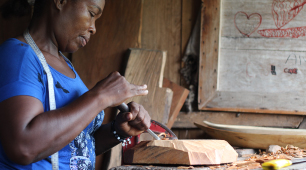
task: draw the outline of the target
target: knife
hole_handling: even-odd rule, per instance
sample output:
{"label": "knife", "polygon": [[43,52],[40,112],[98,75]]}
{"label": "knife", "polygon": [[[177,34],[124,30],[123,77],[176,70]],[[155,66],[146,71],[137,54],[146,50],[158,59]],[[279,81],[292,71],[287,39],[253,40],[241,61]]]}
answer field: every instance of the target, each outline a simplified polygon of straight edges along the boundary
{"label": "knife", "polygon": [[[129,107],[124,103],[123,103],[118,106],[116,107],[122,112],[129,112]],[[148,129],[146,131],[157,140],[161,140],[160,139],[152,130]]]}

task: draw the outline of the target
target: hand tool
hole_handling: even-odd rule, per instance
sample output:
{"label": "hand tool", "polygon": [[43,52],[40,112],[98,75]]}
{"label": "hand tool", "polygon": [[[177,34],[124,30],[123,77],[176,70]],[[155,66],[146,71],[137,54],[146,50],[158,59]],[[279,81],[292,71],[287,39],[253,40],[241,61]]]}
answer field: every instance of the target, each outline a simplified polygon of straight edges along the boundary
{"label": "hand tool", "polygon": [[276,170],[284,167],[289,166],[293,164],[299,163],[306,162],[306,161],[305,157],[304,159],[295,159],[291,160],[283,159],[278,159],[269,161],[262,164],[262,168],[265,170]]}
{"label": "hand tool", "polygon": [[[123,103],[118,106],[116,107],[122,112],[129,112],[129,107],[124,103]],[[160,140],[160,138],[153,132],[149,129],[146,130],[146,131],[157,140]]]}

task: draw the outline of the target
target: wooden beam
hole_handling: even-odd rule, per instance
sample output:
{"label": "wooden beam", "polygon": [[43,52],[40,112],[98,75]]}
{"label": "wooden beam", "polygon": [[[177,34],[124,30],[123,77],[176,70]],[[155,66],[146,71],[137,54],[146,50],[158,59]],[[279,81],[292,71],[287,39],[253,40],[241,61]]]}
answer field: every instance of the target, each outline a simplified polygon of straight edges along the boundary
{"label": "wooden beam", "polygon": [[181,112],[178,116],[172,128],[196,128],[194,122],[201,122],[205,120],[215,123],[231,125],[248,125],[252,126],[275,127],[281,127],[294,128],[298,128],[300,124],[303,120],[303,116],[293,115],[278,115],[266,114],[246,113],[242,113],[220,112],[194,112],[189,114]]}
{"label": "wooden beam", "polygon": [[199,74],[198,100],[198,105],[199,109],[202,109],[204,105],[214,97],[217,87],[218,60],[219,47],[220,15],[221,0],[202,0],[203,4],[202,3],[201,22],[200,51]]}

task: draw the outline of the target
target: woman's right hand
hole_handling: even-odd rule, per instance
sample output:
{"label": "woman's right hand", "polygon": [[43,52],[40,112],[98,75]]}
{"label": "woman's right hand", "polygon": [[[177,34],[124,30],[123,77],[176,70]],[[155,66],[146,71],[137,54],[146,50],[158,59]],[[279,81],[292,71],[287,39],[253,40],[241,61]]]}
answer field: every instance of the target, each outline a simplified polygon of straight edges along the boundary
{"label": "woman's right hand", "polygon": [[98,94],[101,94],[102,98],[101,98],[103,102],[108,102],[107,106],[110,107],[114,107],[119,105],[129,98],[136,96],[146,95],[148,94],[147,85],[137,85],[131,84],[124,78],[126,77],[121,76],[119,72],[114,72],[110,74],[106,77],[106,78],[97,83],[92,90],[93,91]]}

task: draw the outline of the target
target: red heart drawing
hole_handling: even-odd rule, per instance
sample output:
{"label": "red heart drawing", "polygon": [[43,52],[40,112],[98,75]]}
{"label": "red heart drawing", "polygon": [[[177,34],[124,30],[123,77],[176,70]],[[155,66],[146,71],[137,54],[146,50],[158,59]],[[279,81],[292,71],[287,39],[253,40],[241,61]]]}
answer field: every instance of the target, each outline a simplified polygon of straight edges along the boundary
{"label": "red heart drawing", "polygon": [[248,37],[258,29],[262,22],[262,17],[261,15],[257,13],[253,13],[249,15],[247,13],[240,11],[236,13],[235,16],[234,20],[235,26],[240,33]]}
{"label": "red heart drawing", "polygon": [[276,27],[280,29],[281,28],[287,24],[294,18],[295,18],[302,9],[306,2],[306,0],[273,0],[272,7],[272,13],[273,17]]}

